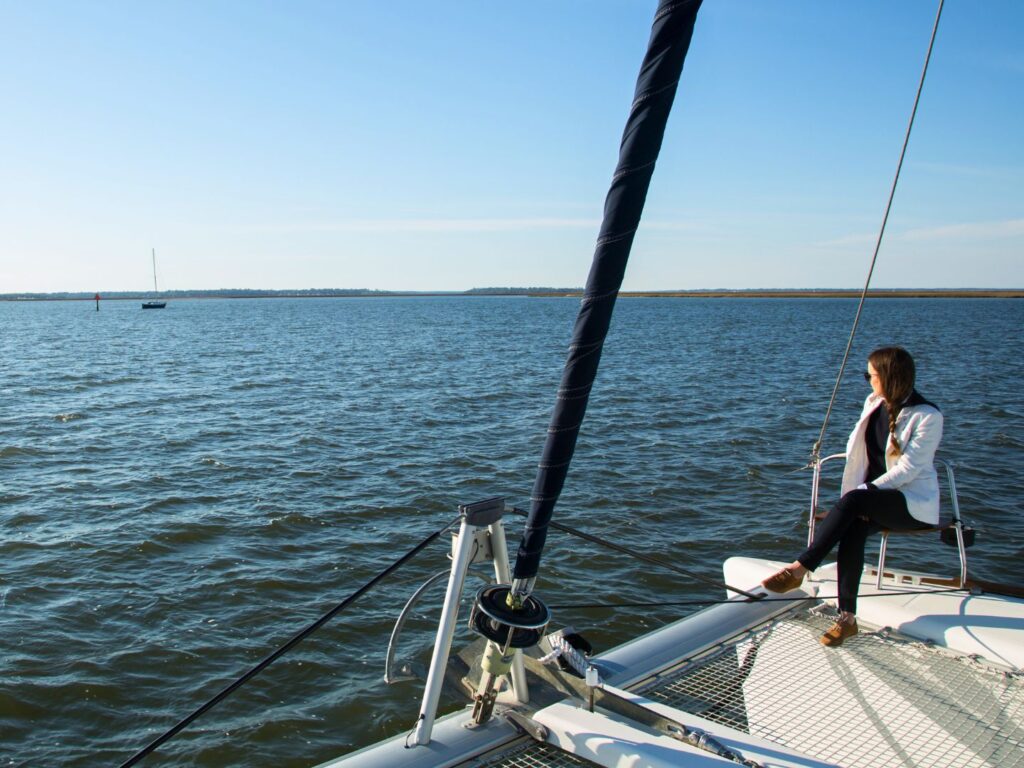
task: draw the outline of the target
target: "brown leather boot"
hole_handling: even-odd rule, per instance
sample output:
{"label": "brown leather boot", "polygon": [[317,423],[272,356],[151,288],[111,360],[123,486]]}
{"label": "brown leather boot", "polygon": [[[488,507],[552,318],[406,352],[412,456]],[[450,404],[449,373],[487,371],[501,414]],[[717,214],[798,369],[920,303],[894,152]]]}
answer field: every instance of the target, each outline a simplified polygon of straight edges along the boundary
{"label": "brown leather boot", "polygon": [[767,578],[761,582],[762,586],[770,592],[777,593],[784,593],[798,588],[802,584],[803,576],[796,576],[789,568],[784,568],[775,574]]}
{"label": "brown leather boot", "polygon": [[820,637],[820,642],[827,647],[837,647],[841,645],[844,640],[857,634],[859,630],[855,618],[848,621],[837,621]]}

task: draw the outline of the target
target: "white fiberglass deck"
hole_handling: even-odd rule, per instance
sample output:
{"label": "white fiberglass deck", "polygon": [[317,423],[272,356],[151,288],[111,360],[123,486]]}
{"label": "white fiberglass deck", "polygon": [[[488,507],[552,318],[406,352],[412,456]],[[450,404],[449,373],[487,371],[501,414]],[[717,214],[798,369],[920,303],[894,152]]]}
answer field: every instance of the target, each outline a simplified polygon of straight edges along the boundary
{"label": "white fiberglass deck", "polygon": [[[815,581],[786,597],[811,598],[793,603],[778,600],[734,601],[708,608],[594,658],[605,683],[649,710],[707,734],[760,765],[945,768],[1024,768],[1024,673],[1020,668],[1024,645],[1024,600],[973,594],[916,584],[910,574],[894,574],[877,598],[873,578],[862,586],[861,632],[838,648],[824,648],[818,638],[832,621],[831,607],[816,600],[836,594],[828,569],[819,569]],[[576,766],[703,766],[735,764],[721,757],[689,748],[639,724],[600,709],[591,713],[576,696],[520,713],[546,729],[546,744],[529,741],[499,715],[478,729],[466,729],[467,711],[441,719],[431,745],[408,750],[398,738],[329,764],[333,768],[376,768],[399,764],[424,768],[572,768]],[[726,582],[750,588],[779,564],[748,558],[731,558],[726,564]]]}
{"label": "white fiberglass deck", "polygon": [[[682,723],[710,722],[784,747],[825,763],[855,768],[879,768],[904,765],[957,768],[1024,767],[1024,675],[1020,671],[1024,622],[1024,602],[1010,598],[943,591],[917,583],[911,575],[895,573],[885,581],[880,597],[873,578],[864,580],[861,605],[862,632],[839,648],[825,648],[818,639],[834,618],[827,604],[808,611],[809,603],[796,603],[792,609],[711,647],[633,689],[643,697],[673,707]],[[490,764],[503,768],[596,764],[537,745],[520,749],[514,756]],[[727,581],[753,587],[779,564],[735,557],[726,565]],[[825,567],[806,585],[807,591],[826,598],[835,594],[834,568]],[[904,630],[875,629],[868,622]]]}
{"label": "white fiberglass deck", "polygon": [[879,768],[899,765],[956,767],[1024,766],[1024,678],[889,632],[862,632],[835,650],[822,646],[818,639],[833,618],[817,612],[799,612],[777,619],[709,652],[642,690],[643,695],[732,728],[763,737],[818,759],[853,768]]}
{"label": "white fiberglass deck", "polygon": [[[706,721],[774,743],[822,762],[852,768],[885,768],[902,765],[957,768],[1024,767],[1024,676],[999,670],[980,662],[888,631],[863,632],[837,649],[824,648],[817,639],[833,619],[830,611],[795,609],[705,652],[666,675],[660,675],[637,691],[645,698],[672,707],[681,721],[699,725]],[[528,744],[502,756],[465,764],[498,768],[539,768],[543,766],[586,766],[603,764],[565,753],[544,744]]]}

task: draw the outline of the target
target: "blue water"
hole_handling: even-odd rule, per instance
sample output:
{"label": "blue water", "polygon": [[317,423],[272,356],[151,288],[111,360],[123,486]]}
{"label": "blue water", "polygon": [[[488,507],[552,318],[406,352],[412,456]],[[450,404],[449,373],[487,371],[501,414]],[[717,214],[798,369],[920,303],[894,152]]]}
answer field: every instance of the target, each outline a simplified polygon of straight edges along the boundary
{"label": "blue water", "polygon": [[[99,313],[87,302],[0,303],[0,765],[117,765],[456,514],[456,504],[497,495],[526,507],[577,304],[572,298],[429,298],[173,301],[165,311],[141,312],[137,302],[107,302]],[[718,579],[725,554],[791,557],[802,540],[810,476],[799,472],[817,436],[855,308],[854,301],[815,299],[622,299],[557,518]],[[956,461],[963,512],[981,531],[969,562],[979,577],[1017,581],[1024,544],[1024,364],[1024,302],[1013,300],[870,300],[824,449],[838,452],[868,390],[860,374],[869,348],[894,341],[910,348],[919,362],[919,390],[945,410],[946,434],[940,455]],[[413,725],[421,685],[382,683],[384,653],[394,616],[423,579],[447,566],[439,543],[142,764],[171,766],[309,766]],[[647,567],[552,533],[538,590],[549,604],[718,598],[722,590]],[[679,607],[617,611],[562,608],[555,623],[573,623],[601,649],[676,617]],[[890,563],[954,573],[956,552],[933,541],[894,543]],[[437,617],[432,606],[410,621],[399,655],[425,663]],[[521,523],[513,518],[508,537],[514,546]]]}

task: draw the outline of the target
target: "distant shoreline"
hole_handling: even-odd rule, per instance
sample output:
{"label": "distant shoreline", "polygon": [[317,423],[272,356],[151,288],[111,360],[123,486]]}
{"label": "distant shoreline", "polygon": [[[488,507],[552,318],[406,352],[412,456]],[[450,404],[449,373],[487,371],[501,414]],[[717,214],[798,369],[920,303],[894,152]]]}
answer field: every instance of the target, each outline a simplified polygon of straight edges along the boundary
{"label": "distant shoreline", "polygon": [[[862,291],[841,289],[831,290],[780,290],[764,289],[760,290],[706,290],[684,291],[623,291],[618,295],[629,298],[859,298]],[[1024,298],[1024,289],[895,289],[891,290],[873,290],[868,292],[867,298]],[[582,296],[582,291],[557,295]],[[542,296],[547,294],[528,294],[535,296]]]}
{"label": "distant shoreline", "polygon": [[[642,297],[676,297],[723,298],[737,297],[744,298],[859,298],[862,291],[858,290],[836,289],[838,290],[759,290],[725,291],[708,290],[680,292],[622,292],[621,296]],[[889,289],[868,291],[867,298],[1024,298],[1024,289]]]}
{"label": "distant shoreline", "polygon": [[[583,293],[581,289],[511,288],[507,289],[475,289],[468,291],[434,292],[337,290],[269,291],[249,290],[183,291],[163,292],[158,295],[160,300],[234,299],[355,298],[448,297],[506,297],[511,296],[580,298]],[[860,298],[860,289],[746,289],[742,290],[702,289],[703,290],[623,291],[618,295],[626,298]],[[878,289],[868,291],[867,298],[982,298],[1015,299],[1024,298],[1024,289]],[[59,301],[95,301],[95,294],[75,293],[21,293],[17,294],[0,294],[0,301],[14,302]],[[100,295],[101,301],[146,301],[155,298],[152,294],[114,292]]]}

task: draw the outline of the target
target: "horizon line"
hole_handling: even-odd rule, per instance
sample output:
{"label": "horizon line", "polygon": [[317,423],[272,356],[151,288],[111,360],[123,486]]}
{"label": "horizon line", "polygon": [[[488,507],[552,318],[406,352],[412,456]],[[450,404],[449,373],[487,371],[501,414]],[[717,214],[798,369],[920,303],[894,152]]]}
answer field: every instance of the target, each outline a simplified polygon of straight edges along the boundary
{"label": "horizon line", "polygon": [[[163,299],[168,300],[270,298],[342,298],[437,297],[524,296],[529,297],[582,297],[583,288],[538,287],[493,287],[462,290],[409,290],[325,288],[319,289],[262,289],[238,288],[172,290],[159,292],[133,291],[90,292],[82,291],[20,292],[0,293],[0,301],[121,301]],[[708,298],[724,297],[749,298],[856,298],[862,296],[863,288],[703,288],[699,289],[655,289],[618,291],[621,297]],[[1024,298],[1024,288],[872,288],[867,291],[867,298]]]}

